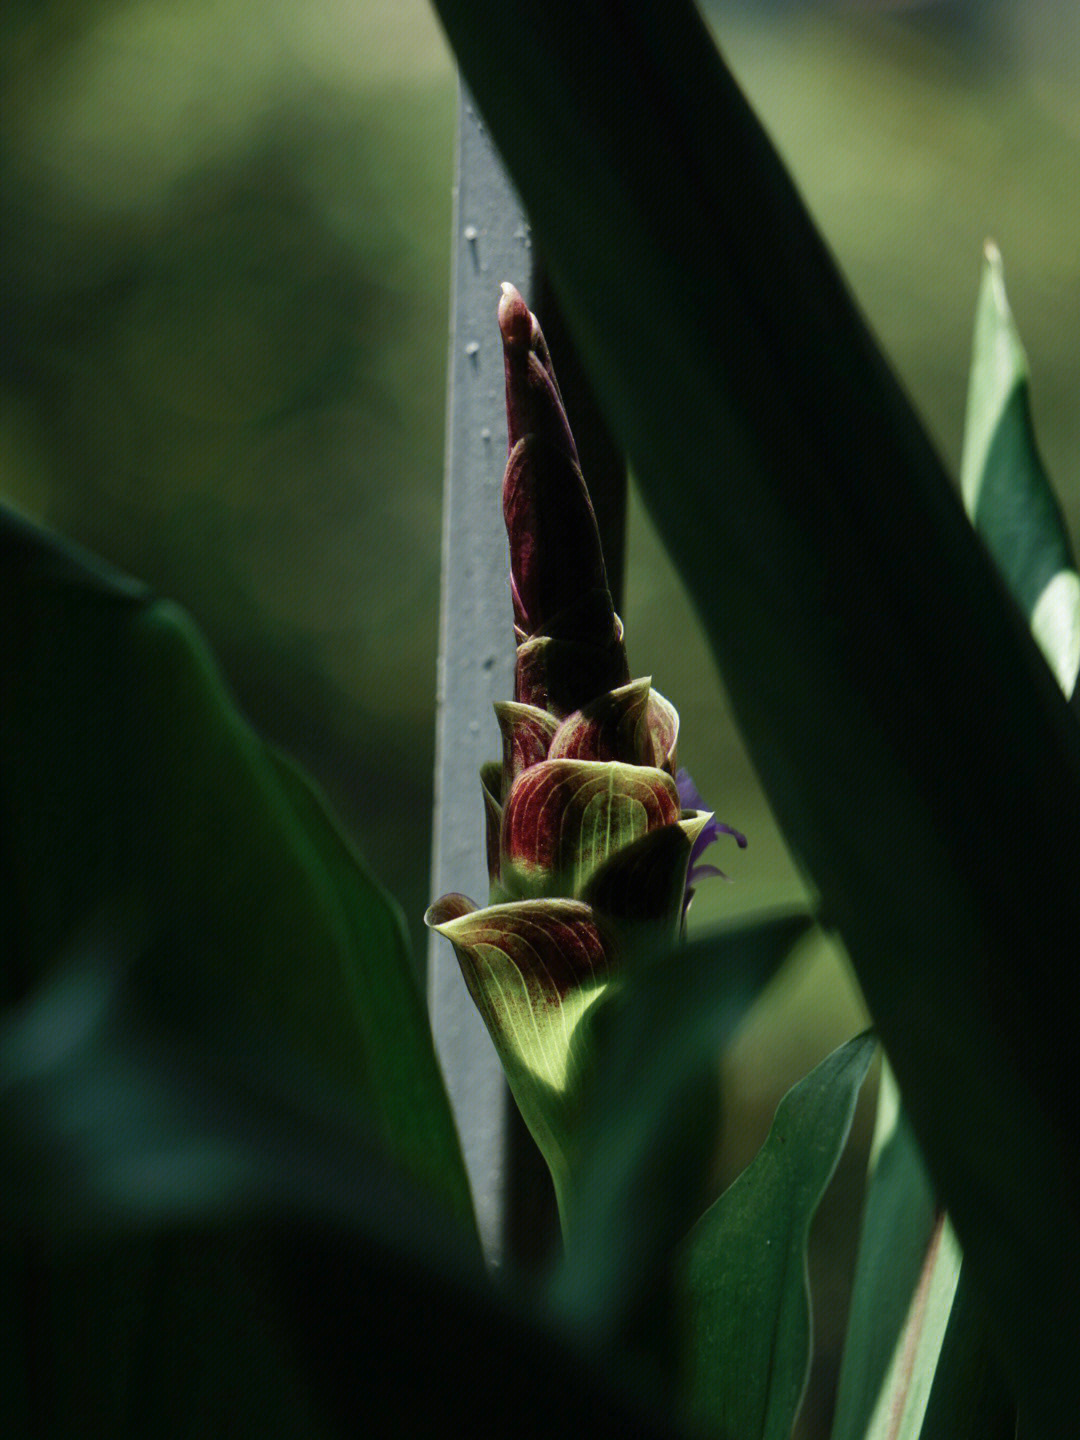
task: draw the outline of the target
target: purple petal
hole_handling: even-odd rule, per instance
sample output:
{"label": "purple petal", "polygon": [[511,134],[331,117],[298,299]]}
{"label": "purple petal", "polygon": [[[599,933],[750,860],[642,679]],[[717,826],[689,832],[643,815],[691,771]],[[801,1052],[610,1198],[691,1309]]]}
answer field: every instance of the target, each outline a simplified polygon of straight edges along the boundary
{"label": "purple petal", "polygon": [[[691,900],[695,884],[700,878],[730,878],[713,865],[697,863],[706,849],[722,835],[728,835],[734,838],[739,848],[746,848],[748,841],[742,833],[711,816],[696,839],[691,850],[684,901],[684,916]],[[680,768],[675,776],[678,793],[684,810],[706,811],[708,807],[689,774],[684,768]]]}
{"label": "purple petal", "polygon": [[688,771],[680,766],[675,776],[678,792],[684,809],[704,810],[708,808],[703,798],[697,789]]}
{"label": "purple petal", "polygon": [[702,878],[721,878],[729,882],[731,877],[717,867],[710,864],[696,865],[688,871],[687,882],[688,888]]}

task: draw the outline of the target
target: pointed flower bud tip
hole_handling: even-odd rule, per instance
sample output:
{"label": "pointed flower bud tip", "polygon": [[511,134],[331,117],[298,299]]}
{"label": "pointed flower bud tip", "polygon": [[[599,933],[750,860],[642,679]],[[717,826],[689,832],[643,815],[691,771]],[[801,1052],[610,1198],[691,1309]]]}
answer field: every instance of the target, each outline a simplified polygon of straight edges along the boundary
{"label": "pointed flower bud tip", "polygon": [[510,282],[501,282],[502,295],[498,309],[498,322],[504,343],[509,348],[526,350],[531,346],[533,331],[533,317],[519,291]]}

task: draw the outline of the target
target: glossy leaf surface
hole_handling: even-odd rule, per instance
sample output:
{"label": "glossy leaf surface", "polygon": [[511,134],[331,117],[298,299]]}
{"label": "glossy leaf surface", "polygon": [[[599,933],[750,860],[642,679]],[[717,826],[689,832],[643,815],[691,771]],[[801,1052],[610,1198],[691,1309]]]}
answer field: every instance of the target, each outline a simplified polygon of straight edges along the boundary
{"label": "glossy leaf surface", "polygon": [[689,1307],[690,1408],[720,1434],[752,1440],[789,1440],[809,1372],[811,1353],[811,1315],[805,1253],[810,1223],[843,1151],[860,1088],[877,1043],[869,1033],[845,1044],[788,1092],[778,1108],[769,1137],[751,1164],[703,1217],[688,1240],[685,1284]]}
{"label": "glossy leaf surface", "polygon": [[[990,1325],[1036,1427],[1062,1434],[1075,1422],[1071,1386],[1045,1382],[1069,1373],[1080,1337],[1080,1298],[1068,1277],[1080,1272],[1080,1104],[1072,1056],[1080,974],[1059,937],[1080,934],[1080,733],[1024,623],[974,534],[939,460],[863,323],[793,187],[689,2],[626,4],[615,27],[605,5],[583,2],[569,15],[522,0],[438,0],[438,8],[467,80],[521,193],[575,337],[658,527],[703,619],[748,747],[788,841],[816,884],[826,922],[840,930],[895,1071],[921,1145],[987,1303]],[[1030,844],[1004,844],[1021,819]]]}

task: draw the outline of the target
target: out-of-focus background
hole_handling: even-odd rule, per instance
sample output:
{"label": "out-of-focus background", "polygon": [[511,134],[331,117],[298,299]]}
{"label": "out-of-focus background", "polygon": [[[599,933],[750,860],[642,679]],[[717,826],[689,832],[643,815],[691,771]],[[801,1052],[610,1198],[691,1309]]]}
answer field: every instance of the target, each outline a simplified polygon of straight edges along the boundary
{"label": "out-of-focus background", "polygon": [[[455,91],[452,60],[425,0],[8,0],[0,13],[0,496],[186,604],[206,632],[248,717],[316,775],[376,872],[403,905],[420,957],[429,850]],[[713,3],[705,13],[954,474],[958,467],[972,318],[984,238],[993,235],[1003,251],[1010,296],[1031,357],[1035,418],[1050,470],[1080,535],[1080,211],[1076,203],[1080,10],[1048,0],[940,0],[936,3]],[[625,617],[632,669],[652,676],[683,714],[682,757],[718,814],[750,835],[749,849],[718,856],[735,883],[702,888],[691,919],[698,932],[728,916],[805,894],[735,731],[725,696],[681,587],[638,504],[632,504]],[[727,1175],[760,1144],[779,1093],[864,1021],[843,957],[823,943],[780,980],[737,1044],[726,1071]],[[818,1434],[834,1381],[857,1192],[873,1115],[868,1091],[838,1186],[815,1227],[820,1352],[803,1434]]]}

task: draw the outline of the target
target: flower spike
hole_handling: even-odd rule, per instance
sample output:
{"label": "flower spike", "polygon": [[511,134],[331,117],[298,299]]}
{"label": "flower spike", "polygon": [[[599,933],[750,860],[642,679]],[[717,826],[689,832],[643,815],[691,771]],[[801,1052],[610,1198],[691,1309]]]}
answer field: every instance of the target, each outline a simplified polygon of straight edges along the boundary
{"label": "flower spike", "polygon": [[495,1043],[519,1107],[550,1166],[563,1215],[573,1170],[576,1107],[591,1063],[592,1025],[580,1023],[612,979],[626,972],[633,956],[671,944],[681,934],[694,883],[717,870],[699,858],[721,833],[747,840],[709,814],[686,771],[676,771],[677,711],[646,679],[630,679],[622,623],[613,608],[595,516],[551,359],[538,322],[515,287],[504,283],[497,313],[504,353],[509,450],[501,494],[509,543],[516,659],[514,699],[495,705],[503,741],[503,761],[482,767],[490,895],[483,909],[461,895],[447,895],[430,907],[424,920],[453,943],[465,980]]}

